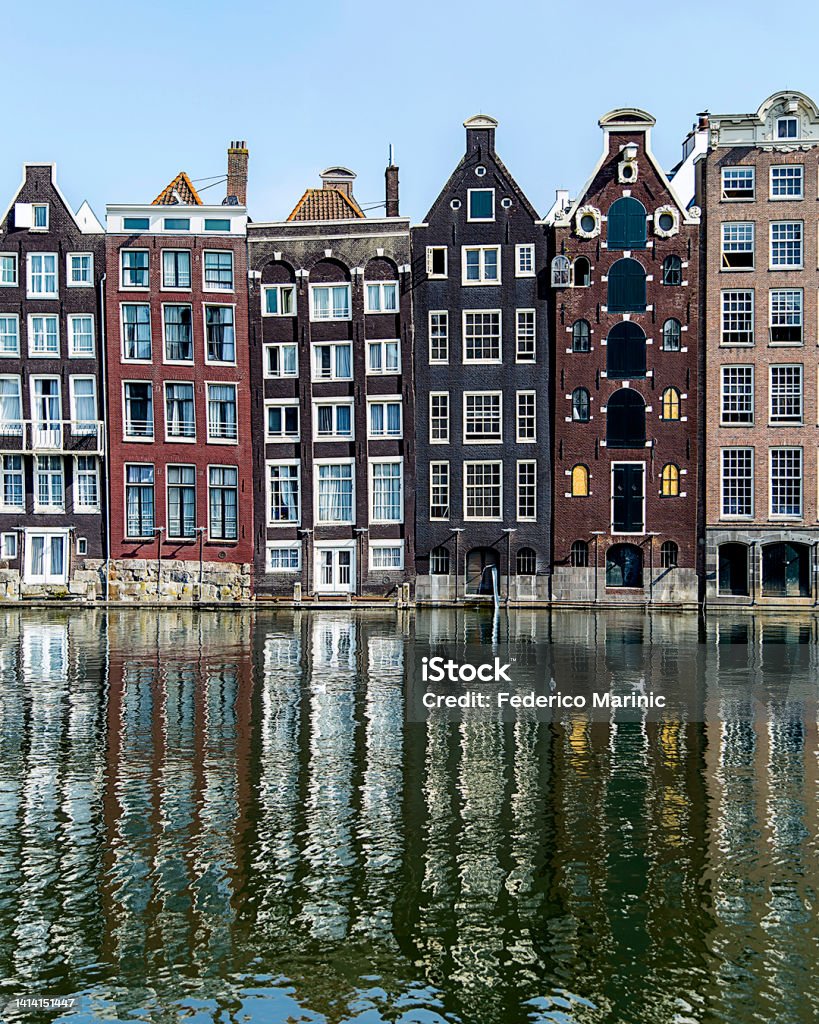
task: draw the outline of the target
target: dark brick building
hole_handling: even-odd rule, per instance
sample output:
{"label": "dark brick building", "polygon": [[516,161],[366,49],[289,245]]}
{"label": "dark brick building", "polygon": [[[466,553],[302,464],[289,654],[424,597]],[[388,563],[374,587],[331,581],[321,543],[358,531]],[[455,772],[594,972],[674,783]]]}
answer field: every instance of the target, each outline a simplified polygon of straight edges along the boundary
{"label": "dark brick building", "polygon": [[104,269],[104,230],[85,202],[75,215],[58,188],[54,164],[25,164],[22,184],[0,220],[0,541],[0,594],[28,596],[69,592],[83,596],[101,592],[104,549],[105,492],[103,408],[100,368],[100,282]]}
{"label": "dark brick building", "polygon": [[698,253],[699,209],[688,209],[650,151],[650,131],[655,119],[641,110],[621,108],[602,117],[603,153],[579,197],[572,203],[558,203],[549,218],[553,224],[552,285],[555,297],[554,600],[566,602],[695,604],[697,600],[698,534]]}
{"label": "dark brick building", "polygon": [[108,206],[106,306],[111,513],[112,597],[129,598],[158,595],[176,598],[237,599],[250,596],[253,526],[249,358],[247,344],[246,184],[247,150],[238,142],[229,150],[228,196],[222,205],[204,205],[188,176],[181,172],[151,204]]}
{"label": "dark brick building", "polygon": [[340,166],[324,171],[322,188],[308,188],[286,221],[248,225],[250,276],[252,416],[254,440],[255,576],[258,594],[293,596],[297,583],[304,596],[387,596],[412,577],[414,568],[413,524],[415,493],[408,221],[398,216],[398,167],[387,167],[385,217],[367,217],[353,195],[354,173]]}
{"label": "dark brick building", "polygon": [[495,588],[502,599],[529,601],[547,599],[551,500],[548,325],[546,298],[546,239],[536,212],[495,151],[496,120],[482,114],[466,120],[466,152],[423,221],[412,229],[418,495],[416,518],[417,600],[437,602],[492,596]]}

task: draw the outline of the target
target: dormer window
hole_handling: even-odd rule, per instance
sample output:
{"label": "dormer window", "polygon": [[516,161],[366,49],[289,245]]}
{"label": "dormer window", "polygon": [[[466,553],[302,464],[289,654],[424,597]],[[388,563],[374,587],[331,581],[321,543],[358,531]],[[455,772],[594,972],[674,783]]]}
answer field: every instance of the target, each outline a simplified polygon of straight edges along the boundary
{"label": "dormer window", "polygon": [[495,200],[494,189],[468,189],[468,195],[469,215],[468,219],[471,221],[493,221],[495,217],[495,213],[494,204]]}
{"label": "dormer window", "polygon": [[776,124],[776,138],[784,140],[799,138],[799,122],[797,117],[789,116],[778,118]]}

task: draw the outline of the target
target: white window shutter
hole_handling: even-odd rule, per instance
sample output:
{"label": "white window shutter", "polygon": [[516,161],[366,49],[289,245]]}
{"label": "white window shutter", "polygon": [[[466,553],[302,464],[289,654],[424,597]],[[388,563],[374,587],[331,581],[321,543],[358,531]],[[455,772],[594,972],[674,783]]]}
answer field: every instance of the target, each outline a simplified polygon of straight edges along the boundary
{"label": "white window shutter", "polygon": [[432,274],[433,249],[431,247],[426,247],[426,274]]}
{"label": "white window shutter", "polygon": [[31,228],[33,225],[33,213],[32,204],[28,203],[15,203],[14,212],[14,225],[18,228]]}

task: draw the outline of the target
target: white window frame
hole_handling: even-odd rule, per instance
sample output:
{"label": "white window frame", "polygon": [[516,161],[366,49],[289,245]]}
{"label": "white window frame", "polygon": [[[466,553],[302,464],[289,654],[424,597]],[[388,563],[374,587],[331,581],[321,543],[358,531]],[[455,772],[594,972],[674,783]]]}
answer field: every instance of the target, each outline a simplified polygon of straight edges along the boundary
{"label": "white window frame", "polygon": [[[66,508],[66,484],[65,463],[64,456],[50,453],[46,454],[35,455],[33,467],[33,500],[35,513],[47,513],[64,512]],[[58,458],[60,465],[59,474],[52,470],[45,471],[50,479],[59,475],[62,500],[59,505],[54,504],[42,505],[39,501],[39,479],[41,472],[39,465],[41,459],[51,459]],[[49,494],[53,488],[49,486]]]}
{"label": "white window frame", "polygon": [[[125,246],[119,249],[119,287],[121,291],[136,292],[146,292],[150,291],[151,268],[150,265],[150,250],[146,248]],[[146,254],[148,258],[147,279],[148,283],[144,285],[125,284],[125,255],[128,253],[136,253],[141,252]]]}
{"label": "white window frame", "polygon": [[[55,299],[59,298],[59,258],[57,253],[51,252],[29,252],[27,255],[27,298],[32,299]],[[53,291],[34,292],[32,288],[32,280],[33,276],[32,267],[32,262],[35,257],[40,257],[44,258],[48,256],[52,257],[54,261],[54,279],[55,285]],[[41,273],[44,285],[45,283],[46,273],[44,269]]]}
{"label": "white window frame", "polygon": [[[264,435],[266,443],[277,443],[298,442],[301,438],[301,410],[298,398],[293,397],[278,399],[267,399],[264,403]],[[297,426],[294,434],[288,434],[283,432],[279,434],[271,434],[269,430],[269,422],[268,411],[272,408],[279,408],[283,410],[289,408],[295,408],[297,413]],[[284,425],[284,414],[282,414],[282,424]]]}
{"label": "white window frame", "polygon": [[[502,245],[473,245],[461,245],[462,261],[462,286],[468,287],[477,286],[494,286],[502,284],[502,268],[501,264],[502,252]],[[467,253],[475,251],[479,252],[478,267],[479,275],[477,279],[467,279]],[[489,250],[497,253],[497,261],[496,265],[497,273],[497,278],[486,278],[485,254]]]}
{"label": "white window frame", "polygon": [[[778,521],[791,521],[804,518],[804,471],[805,467],[804,452],[802,446],[796,445],[774,445],[769,449],[768,468],[768,510],[770,519]],[[787,451],[799,451],[800,470],[797,479],[799,483],[799,513],[774,513],[773,508],[773,468],[774,454]]]}
{"label": "white window frame", "polygon": [[0,288],[14,288],[19,287],[19,262],[17,253],[9,252],[0,252],[0,259],[11,259],[13,267],[13,281],[3,282],[2,275],[0,275]]}
{"label": "white window frame", "polygon": [[[790,114],[776,118],[776,124],[775,141],[787,141],[796,140],[801,137],[800,126],[800,118],[796,115]],[[780,125],[786,122],[795,122],[796,126],[796,134],[792,135],[788,134],[784,135],[780,135]]]}
{"label": "white window frame", "polygon": [[[17,385],[17,401],[20,412],[18,419],[7,421],[9,423],[20,424],[16,427],[8,426],[4,426],[6,421],[0,419],[0,429],[2,432],[1,436],[19,436],[23,429],[24,418],[23,411],[23,399],[22,384],[23,382],[21,374],[0,374],[0,380],[5,381],[15,381]],[[4,454],[22,454],[22,452],[7,452],[5,453],[0,453],[0,460]],[[0,503],[2,503],[2,492],[0,492]],[[31,399],[33,402],[33,390],[31,393]]]}
{"label": "white window frame", "polygon": [[[430,310],[428,313],[428,356],[430,365],[449,365],[450,342],[449,321],[449,310]],[[445,342],[446,354],[446,358],[433,358],[433,317],[443,318],[437,329],[443,326],[444,330],[443,338]]]}
{"label": "white window frame", "polygon": [[[349,381],[354,379],[354,355],[351,341],[323,341],[321,342],[311,342],[310,358],[311,362],[311,380],[316,381]],[[338,377],[335,372],[336,362],[336,349],[341,346],[350,348],[350,366],[351,372],[349,377]],[[316,374],[316,353],[318,349],[324,347],[331,347],[331,373],[326,376]]]}
{"label": "white window frame", "polygon": [[[163,413],[165,442],[170,443],[177,443],[196,444],[197,438],[196,432],[197,428],[196,405],[196,385],[193,380],[163,380]],[[193,393],[193,434],[171,434],[169,430],[168,405],[168,398],[167,394],[168,386],[184,385],[191,386]]]}
{"label": "white window frame", "polygon": [[[536,460],[526,459],[526,460],[516,460],[516,520],[519,522],[537,522],[537,517],[538,483],[537,474],[537,468],[538,464]],[[534,510],[532,515],[522,515],[521,512],[521,469],[524,467],[533,469],[533,504]]]}
{"label": "white window frame", "polygon": [[[515,277],[519,278],[532,277],[536,277],[536,247],[535,243],[519,243],[515,245]],[[527,270],[521,269],[522,259],[526,251],[529,251],[531,256],[531,269]]]}
{"label": "white window frame", "polygon": [[[525,363],[534,364],[537,359],[537,319],[536,310],[532,308],[519,308],[515,310],[515,361],[518,363]],[[521,316],[531,317],[532,331],[532,356],[521,356],[522,329]]]}
{"label": "white window frame", "polygon": [[[754,201],[756,189],[756,180],[755,167],[744,165],[734,165],[727,167],[723,167],[721,171],[720,182],[720,197],[722,202],[747,202]],[[725,195],[726,185],[726,173],[729,174],[739,170],[750,173],[751,186],[750,195],[735,197],[728,197]]]}
{"label": "white window frame", "polygon": [[[69,252],[66,256],[66,286],[72,288],[94,288],[94,254],[90,252]],[[89,258],[89,281],[74,281],[72,264],[73,258],[84,257]]]}
{"label": "white window frame", "polygon": [[[94,313],[88,313],[79,313],[69,314],[67,318],[69,358],[96,359],[96,326]],[[90,351],[80,351],[76,350],[74,344],[75,338],[74,325],[75,321],[87,319],[91,321],[91,347]]]}
{"label": "white window frame", "polygon": [[[769,345],[776,347],[781,346],[805,346],[805,313],[804,290],[801,288],[779,287],[768,289],[768,311]],[[792,326],[799,326],[801,337],[797,340],[772,340],[771,335],[774,326],[772,322],[773,314],[773,304],[772,297],[775,292],[779,293],[786,292],[796,294],[800,296],[799,313],[799,323]]]}
{"label": "white window frame", "polygon": [[[451,396],[449,392],[429,392],[429,445],[441,445],[450,443],[451,431]],[[437,422],[443,422],[442,417],[433,417],[433,399],[442,399],[446,407],[446,438],[433,438],[433,418]]]}
{"label": "white window frame", "polygon": [[[756,483],[755,474],[755,449],[752,445],[736,446],[721,447],[719,458],[719,516],[721,520],[730,521],[747,521],[753,519],[755,506],[755,487]],[[726,454],[732,452],[750,452],[749,476],[741,478],[750,482],[750,513],[725,513],[726,490],[725,461]],[[736,480],[740,477],[733,477],[731,479]]]}
{"label": "white window frame", "polygon": [[[428,279],[444,279],[448,278],[448,246],[426,246],[426,273]],[[434,273],[432,269],[433,263],[433,253],[441,250],[444,254],[444,269],[443,273]]]}
{"label": "white window frame", "polygon": [[[18,558],[19,547],[18,536],[16,532],[3,532],[0,536],[0,559],[7,561],[12,561]],[[13,550],[10,549],[13,544]]]}
{"label": "white window frame", "polygon": [[[804,245],[805,241],[804,222],[800,220],[778,220],[769,222],[769,271],[790,271],[804,269]],[[792,263],[782,263],[774,264],[774,229],[778,227],[794,227],[798,225],[799,232],[798,244],[799,248],[799,261]],[[788,244],[788,240],[778,242],[779,245]],[[793,245],[797,244],[794,239]]]}
{"label": "white window frame", "polygon": [[[129,460],[123,463],[123,506],[124,516],[123,523],[126,540],[140,540],[156,536],[157,510],[157,475],[155,463],[133,461]],[[127,531],[129,526],[128,515],[128,495],[129,487],[137,487],[141,489],[149,486],[151,487],[152,501],[152,519],[153,525],[150,533],[131,534]],[[142,469],[147,468],[152,471],[152,478],[149,484],[145,482],[139,482],[129,483],[128,478],[128,471],[132,467]]]}
{"label": "white window frame", "polygon": [[[720,227],[720,268],[722,272],[731,273],[744,273],[752,271],[756,268],[756,226],[754,221],[722,221]],[[742,248],[726,249],[726,243],[736,245],[741,244],[745,247],[748,243],[748,238],[743,238],[742,240],[726,238],[726,230],[737,229],[741,227],[745,229],[750,228],[750,248]],[[725,259],[728,254],[738,252],[751,253],[751,261],[749,265],[739,266],[726,265]]]}
{"label": "white window frame", "polygon": [[[72,374],[69,378],[69,395],[70,427],[72,434],[80,436],[93,436],[98,435],[99,409],[99,397],[96,377],[92,374]],[[92,381],[95,412],[93,421],[83,420],[81,421],[77,413],[76,392],[76,382],[81,381]]]}
{"label": "white window frame", "polygon": [[[5,512],[19,513],[24,510],[26,499],[26,466],[22,453],[0,453],[0,509]],[[21,485],[20,500],[19,504],[6,504],[4,500],[5,496],[5,481],[7,473],[11,476],[19,476]],[[20,460],[20,471],[14,470],[5,470],[5,459],[16,458]]]}
{"label": "white window frame", "polygon": [[[462,396],[462,436],[464,445],[494,445],[503,443],[503,391],[463,391]],[[477,437],[468,435],[468,408],[470,400],[478,398],[484,400],[490,399],[496,407],[497,411],[498,432],[497,436],[485,436]]]}
{"label": "white window frame", "polygon": [[[365,280],[363,286],[364,288],[365,314],[386,314],[397,315],[400,310],[400,289],[398,280],[372,281]],[[395,300],[396,304],[394,309],[384,309],[384,287],[389,286],[395,288]],[[369,288],[378,287],[380,308],[374,309],[370,307],[370,295]]]}
{"label": "white window frame", "polygon": [[[451,516],[451,473],[449,461],[436,461],[429,462],[429,507],[430,513],[429,517],[430,521],[448,521]],[[434,491],[436,486],[441,489],[445,486],[447,515],[443,516],[433,516],[432,509],[444,503],[434,501]],[[435,483],[434,478],[435,470],[440,471],[442,467],[445,467],[446,478],[445,485],[441,482]]]}
{"label": "white window frame", "polygon": [[[206,468],[206,476],[205,481],[206,489],[208,542],[231,545],[239,543],[241,536],[242,521],[241,512],[241,488],[242,480],[239,466],[234,464],[220,463],[209,463]],[[236,474],[236,537],[215,537],[212,531],[211,506],[211,490],[216,489],[223,490],[228,489],[228,485],[222,484],[213,484],[211,480],[211,473],[213,469],[220,470],[234,470]]]}
{"label": "white window frame", "polygon": [[[400,395],[381,395],[367,398],[367,435],[369,439],[384,440],[398,440],[403,438],[403,402]],[[399,409],[399,428],[398,433],[390,433],[386,431],[387,417],[386,405],[397,405]],[[371,411],[374,406],[383,406],[383,420],[385,427],[384,433],[377,434],[372,432]]]}
{"label": "white window frame", "polygon": [[[522,444],[533,444],[537,443],[537,392],[534,390],[518,390],[516,393],[515,416],[516,442]],[[532,430],[532,435],[530,436],[521,433],[521,399],[531,399],[532,413],[531,412]]]}
{"label": "white window frame", "polygon": [[[193,266],[192,251],[187,248],[161,248],[160,253],[161,291],[184,292],[191,292],[193,285]],[[188,286],[176,285],[170,285],[166,283],[165,274],[165,262],[164,258],[166,253],[184,253],[188,255],[190,284]]]}
{"label": "white window frame", "polygon": [[[755,401],[756,397],[755,384],[755,366],[751,364],[743,364],[727,363],[721,365],[720,372],[720,425],[732,428],[741,428],[753,426],[755,422]],[[751,403],[751,420],[744,421],[732,420],[726,417],[726,371],[735,371],[737,370],[750,371]]]}
{"label": "white window frame", "polygon": [[[298,345],[294,342],[275,342],[273,343],[265,343],[263,347],[263,375],[265,379],[270,379],[277,380],[282,379],[293,380],[298,378],[299,374]],[[295,351],[295,370],[293,374],[288,373],[274,374],[270,372],[270,367],[269,350],[276,349],[281,350],[285,348],[293,348]],[[284,366],[284,361],[280,353],[279,361],[280,365]]]}
{"label": "white window frame", "polygon": [[[88,456],[76,455],[73,460],[73,484],[72,489],[73,509],[76,514],[97,514],[101,511],[100,470],[100,462],[96,456]],[[79,464],[79,458],[92,458],[94,462],[93,474],[95,478],[97,502],[94,506],[80,504],[78,498],[80,493],[78,484],[80,475]],[[89,475],[89,470],[83,470],[83,475]]]}
{"label": "white window frame", "polygon": [[[805,169],[803,164],[777,164],[771,166],[769,170],[769,199],[776,202],[790,200],[797,201],[804,199]],[[774,171],[794,170],[799,169],[799,178],[800,190],[798,194],[784,194],[778,195],[774,194]]]}
{"label": "white window frame", "polygon": [[[168,462],[164,465],[165,487],[165,513],[166,537],[175,543],[185,543],[196,539],[197,534],[199,489],[197,468],[194,464],[188,463]],[[171,508],[170,501],[170,491],[171,487],[181,490],[192,488],[194,495],[194,530],[192,534],[186,534],[184,528],[184,519],[180,514],[180,522],[181,532],[174,534],[170,533]],[[193,469],[193,483],[170,482],[170,473],[171,469]]]}
{"label": "white window frame", "polygon": [[[311,322],[337,322],[348,321],[352,319],[352,287],[350,282],[332,282],[330,283],[310,284],[309,289],[309,314]],[[314,297],[317,289],[322,289],[343,288],[347,288],[348,298],[347,308],[349,314],[345,316],[328,316],[316,317],[315,304]],[[333,308],[331,303],[329,308],[332,315]]]}
{"label": "white window frame", "polygon": [[[368,559],[369,569],[372,572],[398,572],[404,569],[405,548],[404,541],[400,539],[393,540],[371,540],[369,543]],[[397,549],[400,553],[399,564],[394,566],[375,566],[373,555],[376,550]]]}
{"label": "white window frame", "polygon": [[[777,427],[800,426],[804,424],[805,386],[805,376],[803,364],[786,363],[788,364],[771,364],[768,368],[768,392],[769,396],[768,407],[768,425]],[[774,370],[798,370],[798,376],[800,385],[799,392],[799,419],[775,419],[773,412],[774,393],[773,386]]]}
{"label": "white window frame", "polygon": [[[500,365],[503,361],[503,317],[501,309],[464,309],[462,313],[462,360],[465,365]],[[477,315],[486,315],[497,316],[498,324],[498,358],[483,359],[467,358],[467,317]]]}
{"label": "white window frame", "polygon": [[[336,397],[318,398],[314,396],[312,400],[311,415],[313,430],[313,440],[317,442],[355,441],[355,406],[353,397]],[[320,434],[318,428],[318,406],[330,406],[332,410],[333,428],[331,434]],[[350,411],[350,431],[347,435],[338,433],[337,416],[339,407],[347,407]]]}
{"label": "white window frame", "polygon": [[[314,480],[313,484],[314,514],[314,524],[324,526],[336,526],[353,525],[356,518],[356,479],[355,460],[351,458],[323,459],[314,460]],[[320,508],[320,467],[333,465],[345,465],[350,467],[351,493],[350,500],[351,518],[347,520],[324,520],[319,518]]]}
{"label": "white window frame", "polygon": [[[403,456],[390,457],[368,458],[368,507],[369,523],[374,524],[382,524],[387,525],[404,524],[404,461]],[[375,467],[382,465],[398,465],[400,470],[398,479],[399,491],[399,513],[398,518],[376,518],[374,504],[375,496],[374,489]]]}
{"label": "white window frame", "polygon": [[[156,411],[153,384],[152,380],[124,379],[121,381],[122,397],[122,424],[123,440],[133,443],[144,443],[153,444],[156,436]],[[151,394],[151,435],[136,435],[128,433],[129,420],[127,411],[126,386],[133,384],[140,384],[149,386]]]}
{"label": "white window frame", "polygon": [[[235,303],[224,303],[209,301],[202,303],[202,320],[204,353],[205,363],[210,366],[236,366],[238,360],[240,340],[237,328],[236,307]],[[232,360],[216,360],[210,359],[208,349],[207,309],[232,309],[233,348],[234,355]]]}
{"label": "white window frame", "polygon": [[0,317],[6,320],[13,321],[16,325],[16,346],[14,350],[0,350],[0,359],[7,358],[19,358],[21,354],[21,335],[20,313],[0,312]]}
{"label": "white window frame", "polygon": [[[161,302],[162,362],[166,365],[191,366],[195,360],[195,338],[193,308],[191,302],[179,301]],[[167,353],[167,311],[171,308],[187,308],[190,312],[191,338],[191,359],[169,359]]]}
{"label": "white window frame", "polygon": [[[29,357],[35,359],[59,359],[61,352],[60,323],[58,315],[50,313],[29,313],[27,317],[27,347]],[[38,352],[33,349],[34,334],[33,321],[36,319],[49,320],[54,322],[56,326],[56,349],[50,349]]]}
{"label": "white window frame", "polygon": [[[239,384],[234,381],[215,381],[211,380],[205,382],[205,411],[207,427],[207,442],[211,444],[234,445],[239,444]],[[210,404],[210,387],[233,387],[234,399],[235,421],[236,437],[214,437],[211,433]],[[214,468],[231,468],[228,466],[218,465],[214,464]]]}
{"label": "white window frame", "polygon": [[[755,343],[755,288],[730,288],[720,290],[720,345],[731,347],[737,346],[742,347],[752,347]],[[726,341],[725,318],[726,313],[725,306],[726,296],[738,293],[742,293],[751,297],[751,307],[750,311],[751,323],[751,335],[750,340],[741,342],[737,341]]]}
{"label": "white window frame", "polygon": [[[140,302],[124,302],[120,303],[120,314],[119,319],[120,323],[121,345],[121,361],[128,364],[150,365],[153,361],[153,336],[152,331],[153,327],[151,306],[149,302]],[[146,307],[149,313],[148,322],[149,343],[150,349],[150,356],[146,359],[127,356],[125,352],[125,333],[124,329],[125,325],[124,314],[125,308],[130,306],[141,307]]]}
{"label": "white window frame", "polygon": [[[467,189],[467,221],[474,223],[485,223],[494,222],[496,218],[496,204],[495,189],[492,187],[479,187]],[[472,217],[472,194],[478,192],[490,192],[492,201],[492,211],[490,217]]]}
{"label": "white window frame", "polygon": [[[235,257],[232,249],[226,248],[218,249],[204,249],[202,252],[202,292],[209,294],[231,294],[235,292],[236,285],[235,262]],[[209,285],[206,278],[206,269],[207,257],[210,255],[217,255],[222,256],[226,254],[230,256],[230,260],[231,282],[229,287]]]}
{"label": "white window frame", "polygon": [[[462,496],[463,502],[464,520],[475,522],[497,522],[503,520],[504,502],[504,465],[502,460],[471,460],[463,462],[463,492]],[[469,514],[469,506],[467,498],[469,469],[479,466],[490,466],[498,468],[498,516],[477,516]]]}
{"label": "white window frame", "polygon": [[[272,529],[294,527],[300,526],[302,518],[301,514],[303,503],[301,465],[300,459],[279,459],[265,460],[265,521],[268,528]],[[297,499],[297,515],[295,520],[282,520],[274,521],[271,517],[271,468],[286,467],[296,467]],[[291,544],[294,542],[290,541],[283,543]]]}
{"label": "white window frame", "polygon": [[[263,284],[261,287],[261,307],[262,317],[289,318],[297,316],[298,311],[297,306],[298,291],[296,285],[291,283],[280,283],[276,284]],[[282,292],[286,290],[291,291],[293,295],[292,306],[292,312],[288,313],[278,312],[271,312],[267,310],[267,293],[275,291],[277,294],[277,307],[280,311],[282,307]]]}
{"label": "white window frame", "polygon": [[[366,374],[372,376],[394,376],[400,374],[402,367],[401,344],[400,339],[396,338],[390,338],[388,339],[368,339],[366,349]],[[388,344],[397,346],[397,364],[395,369],[388,369],[386,356]],[[370,352],[375,345],[381,348],[381,369],[373,369],[371,365]]]}
{"label": "white window frame", "polygon": [[[33,232],[48,232],[50,225],[50,203],[46,203],[40,202],[31,204],[31,225],[30,230]],[[40,225],[36,225],[36,210],[45,210],[45,223]]]}
{"label": "white window frame", "polygon": [[[265,571],[270,574],[277,573],[300,574],[302,569],[302,545],[297,541],[267,541],[265,547]],[[296,552],[297,556],[297,565],[285,567],[273,567],[271,557],[272,551],[287,551]]]}

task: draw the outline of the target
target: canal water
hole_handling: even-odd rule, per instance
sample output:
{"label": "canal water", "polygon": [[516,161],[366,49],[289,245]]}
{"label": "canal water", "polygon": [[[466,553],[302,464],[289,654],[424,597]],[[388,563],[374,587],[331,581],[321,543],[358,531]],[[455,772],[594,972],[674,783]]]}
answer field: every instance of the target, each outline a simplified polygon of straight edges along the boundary
{"label": "canal water", "polygon": [[[13,609],[0,611],[0,1019],[88,1021],[462,1024],[800,1024],[818,1019],[817,684],[819,633],[813,618],[581,612],[489,614],[451,610],[422,612],[134,611]],[[617,720],[570,709],[545,721],[524,708],[509,721],[490,713],[408,715],[406,683],[420,644],[497,646],[500,638],[511,652],[558,650],[574,681],[594,686],[642,685],[657,665],[658,686],[695,657],[698,701]],[[61,1008],[35,1010],[24,1000],[63,999]]]}

